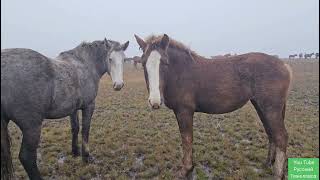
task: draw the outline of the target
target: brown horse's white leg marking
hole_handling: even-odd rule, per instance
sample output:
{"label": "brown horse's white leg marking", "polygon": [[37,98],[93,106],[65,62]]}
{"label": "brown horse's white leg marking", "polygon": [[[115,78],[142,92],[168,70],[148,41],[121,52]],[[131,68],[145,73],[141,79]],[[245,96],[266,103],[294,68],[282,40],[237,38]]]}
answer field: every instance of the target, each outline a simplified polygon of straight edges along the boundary
{"label": "brown horse's white leg marking", "polygon": [[284,167],[284,165],[286,158],[286,153],[284,151],[277,147],[276,150],[276,154],[274,166],[274,171],[275,179],[277,180],[281,180],[284,173],[283,171]]}
{"label": "brown horse's white leg marking", "polygon": [[269,140],[269,144],[268,155],[266,165],[269,167],[271,167],[273,164],[275,160],[276,148],[274,141],[273,143],[272,140]]}

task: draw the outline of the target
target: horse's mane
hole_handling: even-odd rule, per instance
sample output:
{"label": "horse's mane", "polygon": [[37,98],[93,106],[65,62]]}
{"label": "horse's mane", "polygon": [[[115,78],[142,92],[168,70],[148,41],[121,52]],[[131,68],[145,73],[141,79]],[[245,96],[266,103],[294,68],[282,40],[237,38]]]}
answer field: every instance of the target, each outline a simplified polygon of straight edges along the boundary
{"label": "horse's mane", "polygon": [[61,52],[60,54],[70,53],[80,49],[87,48],[91,46],[92,46],[93,42],[82,41],[81,43],[72,49],[65,51]]}
{"label": "horse's mane", "polygon": [[71,55],[73,56],[77,55],[77,53],[82,51],[84,50],[88,50],[95,46],[95,45],[100,46],[103,41],[96,40],[96,41],[91,42],[83,41],[78,45],[72,49],[59,53],[59,56],[67,55]]}
{"label": "horse's mane", "polygon": [[[73,49],[62,52],[59,54],[69,53],[80,50],[87,49],[94,47],[95,45],[99,46],[100,45],[105,41],[102,40],[97,40],[92,42],[84,41],[83,41],[78,45],[74,48]],[[121,44],[119,42],[111,40],[107,40],[115,47],[119,47]]]}
{"label": "horse's mane", "polygon": [[[170,38],[169,44],[169,48],[171,48],[183,51],[189,54],[193,60],[203,59],[207,59],[198,54],[182,43],[170,37],[169,40]],[[149,35],[145,40],[145,41],[148,45],[152,44],[156,44],[160,43],[163,36],[164,35]]]}

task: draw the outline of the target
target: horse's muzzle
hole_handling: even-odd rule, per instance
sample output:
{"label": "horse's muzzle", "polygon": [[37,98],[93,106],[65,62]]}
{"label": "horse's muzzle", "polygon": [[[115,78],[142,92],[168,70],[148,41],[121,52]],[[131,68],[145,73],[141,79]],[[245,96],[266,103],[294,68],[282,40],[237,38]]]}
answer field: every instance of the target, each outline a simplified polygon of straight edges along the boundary
{"label": "horse's muzzle", "polygon": [[124,83],[115,83],[114,82],[113,87],[115,91],[119,91],[124,87]]}
{"label": "horse's muzzle", "polygon": [[152,109],[159,109],[161,107],[162,103],[162,101],[159,103],[152,103],[150,99],[148,101],[150,106],[151,106]]}

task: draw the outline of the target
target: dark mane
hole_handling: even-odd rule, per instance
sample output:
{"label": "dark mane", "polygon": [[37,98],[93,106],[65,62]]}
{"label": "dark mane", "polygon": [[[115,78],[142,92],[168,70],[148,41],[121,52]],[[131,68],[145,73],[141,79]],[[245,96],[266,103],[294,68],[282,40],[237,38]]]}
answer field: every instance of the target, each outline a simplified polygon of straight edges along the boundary
{"label": "dark mane", "polygon": [[[182,43],[170,37],[170,39],[169,48],[173,48],[174,49],[183,51],[189,54],[190,54],[191,58],[196,61],[206,59],[206,58],[198,54],[194,51],[189,48]],[[145,40],[145,41],[148,45],[155,44],[159,44],[163,36],[164,35],[149,35]]]}
{"label": "dark mane", "polygon": [[82,41],[79,45],[72,49],[64,51],[58,54],[60,55],[58,56],[67,54],[74,55],[74,52],[78,51],[76,50],[86,49],[92,46],[93,42],[92,43],[84,41]]}
{"label": "dark mane", "polygon": [[[96,41],[90,42],[82,41],[79,45],[74,48],[60,53],[59,55],[68,54],[74,55],[75,53],[80,52],[84,50],[90,50],[94,47],[96,47],[101,46],[104,42],[105,41],[97,40]],[[120,45],[120,43],[115,41],[109,40],[111,43],[116,45]]]}
{"label": "dark mane", "polygon": [[[86,57],[91,56],[95,56],[94,59],[101,57],[105,53],[102,46],[106,46],[104,45],[104,41],[99,40],[95,40],[97,41],[89,42],[82,41],[79,45],[72,49],[59,53],[59,59],[72,59],[69,57],[72,57],[78,61],[85,62]],[[112,43],[116,43],[114,40]]]}

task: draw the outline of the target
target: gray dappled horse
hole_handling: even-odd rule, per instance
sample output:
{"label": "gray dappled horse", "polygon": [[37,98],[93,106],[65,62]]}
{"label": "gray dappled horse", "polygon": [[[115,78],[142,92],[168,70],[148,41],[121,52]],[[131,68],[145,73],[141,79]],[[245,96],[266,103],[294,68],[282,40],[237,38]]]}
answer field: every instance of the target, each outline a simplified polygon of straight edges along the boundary
{"label": "gray dappled horse", "polygon": [[78,110],[82,110],[82,157],[85,162],[89,160],[88,143],[88,139],[91,119],[95,106],[95,100],[97,93],[100,79],[106,72],[112,77],[114,90],[120,90],[123,86],[123,63],[125,56],[124,52],[129,44],[128,40],[124,45],[118,42],[105,39],[101,41],[95,41],[91,43],[83,43],[71,50],[63,52],[55,59],[51,59],[33,50],[18,48],[1,50],[1,179],[11,179],[13,174],[12,169],[12,163],[10,151],[10,145],[7,125],[10,120],[16,123],[21,130],[23,135],[19,158],[30,179],[42,179],[39,172],[36,162],[37,155],[36,151],[40,140],[41,126],[43,119],[53,119],[62,118],[67,116],[71,116],[72,138],[72,151],[74,155],[79,155],[78,142],[79,123],[77,113]]}

